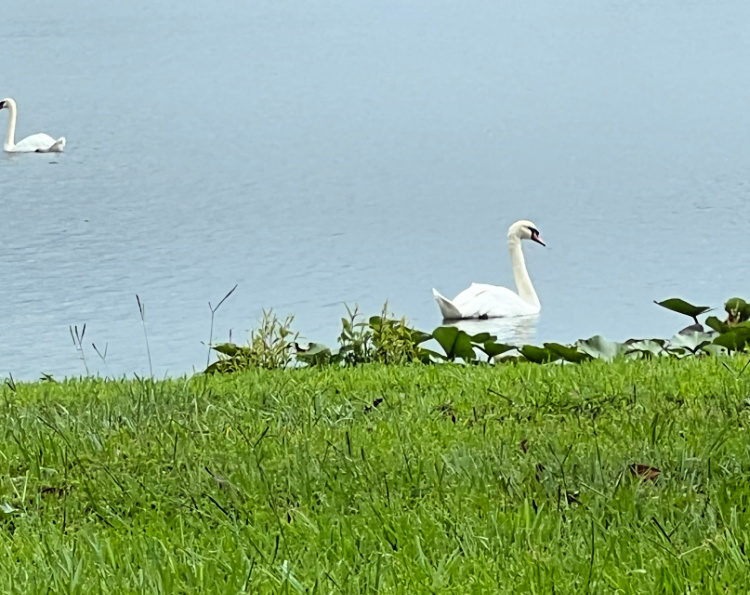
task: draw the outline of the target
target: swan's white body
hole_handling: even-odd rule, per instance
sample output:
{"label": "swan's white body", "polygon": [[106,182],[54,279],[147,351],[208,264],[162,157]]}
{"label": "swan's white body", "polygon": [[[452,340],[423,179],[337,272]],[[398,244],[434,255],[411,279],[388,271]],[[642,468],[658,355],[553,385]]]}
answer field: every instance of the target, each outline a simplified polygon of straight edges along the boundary
{"label": "swan's white body", "polygon": [[533,344],[535,332],[539,319],[539,313],[525,316],[509,317],[499,317],[486,319],[471,319],[449,320],[444,321],[445,325],[454,326],[470,335],[487,332],[495,336],[498,342],[506,344],[519,346]]}
{"label": "swan's white body", "polygon": [[529,221],[522,220],[513,224],[508,230],[508,245],[518,294],[505,287],[475,283],[460,293],[452,301],[446,298],[433,288],[433,293],[445,320],[514,317],[530,315],[540,312],[541,306],[527,271],[521,245],[522,239],[530,239],[544,245],[534,224]]}
{"label": "swan's white body", "polygon": [[34,134],[23,139],[16,143],[15,140],[15,132],[17,117],[17,107],[15,101],[9,97],[0,101],[0,110],[4,109],[8,109],[9,113],[8,125],[3,146],[4,151],[9,152],[40,152],[44,153],[53,152],[62,152],[64,148],[66,141],[64,137],[55,139],[48,135],[43,133]]}

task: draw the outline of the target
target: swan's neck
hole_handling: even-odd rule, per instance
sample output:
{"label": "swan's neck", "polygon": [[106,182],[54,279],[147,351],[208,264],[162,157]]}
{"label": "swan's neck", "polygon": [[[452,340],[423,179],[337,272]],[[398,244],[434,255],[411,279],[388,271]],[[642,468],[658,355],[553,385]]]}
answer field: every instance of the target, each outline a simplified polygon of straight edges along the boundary
{"label": "swan's neck", "polygon": [[521,241],[518,237],[513,237],[508,240],[509,251],[511,258],[512,267],[519,296],[528,303],[539,308],[540,303],[526,268],[525,261],[521,246]]}
{"label": "swan's neck", "polygon": [[7,129],[4,144],[4,150],[8,151],[13,149],[15,145],[14,141],[17,115],[16,107],[14,103],[8,103],[7,108],[9,112]]}

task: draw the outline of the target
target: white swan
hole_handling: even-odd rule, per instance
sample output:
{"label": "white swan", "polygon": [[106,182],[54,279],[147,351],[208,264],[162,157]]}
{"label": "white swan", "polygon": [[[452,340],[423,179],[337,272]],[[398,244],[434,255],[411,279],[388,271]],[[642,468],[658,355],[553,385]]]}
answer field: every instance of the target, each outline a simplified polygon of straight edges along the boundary
{"label": "white swan", "polygon": [[4,151],[9,152],[38,152],[42,153],[53,152],[62,152],[66,142],[65,138],[61,137],[56,140],[44,133],[40,133],[29,136],[15,144],[15,132],[17,116],[17,107],[15,101],[9,97],[0,101],[0,110],[5,109],[9,109],[9,117],[7,130],[3,147]]}
{"label": "white swan", "polygon": [[459,294],[452,300],[448,300],[433,288],[433,293],[445,320],[512,317],[536,314],[541,310],[540,303],[527,271],[520,240],[529,239],[544,246],[538,230],[532,222],[525,220],[520,220],[511,225],[508,231],[508,245],[518,294],[504,287],[473,283],[470,287]]}

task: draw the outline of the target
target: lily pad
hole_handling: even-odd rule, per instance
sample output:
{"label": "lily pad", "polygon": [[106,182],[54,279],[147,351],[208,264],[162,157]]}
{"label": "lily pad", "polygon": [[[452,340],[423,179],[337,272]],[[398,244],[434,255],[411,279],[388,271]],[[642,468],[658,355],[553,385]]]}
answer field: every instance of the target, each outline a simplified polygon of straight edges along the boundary
{"label": "lily pad", "polygon": [[411,329],[411,338],[415,345],[418,345],[433,338],[433,336],[429,333],[424,332],[416,329]]}
{"label": "lily pad", "polygon": [[594,358],[601,359],[607,361],[611,361],[620,355],[625,353],[627,346],[623,343],[612,342],[605,339],[599,334],[588,339],[577,341],[575,345],[578,349]]}
{"label": "lily pad", "polygon": [[423,363],[428,364],[433,362],[448,359],[445,355],[429,349],[425,348],[420,348],[418,354],[419,360]]}
{"label": "lily pad", "polygon": [[433,331],[432,335],[439,343],[445,352],[447,359],[451,361],[458,357],[466,361],[473,361],[476,357],[470,337],[465,331],[460,330],[453,326],[444,326],[438,328]]}
{"label": "lily pad", "polygon": [[728,349],[720,345],[714,344],[716,343],[711,343],[711,344],[704,346],[703,349],[705,352],[712,356],[720,356],[728,354]]}
{"label": "lily pad", "polygon": [[659,356],[666,355],[667,353],[664,348],[666,341],[661,339],[644,339],[642,340],[626,341],[627,353],[639,353],[643,355]]}
{"label": "lily pad", "polygon": [[558,360],[562,357],[558,354],[548,349],[530,345],[525,345],[519,349],[520,353],[529,361],[535,363],[546,363]]}
{"label": "lily pad", "polygon": [[714,337],[709,333],[694,331],[695,332],[683,333],[679,333],[672,338],[669,343],[669,349],[685,349],[694,354],[705,346],[711,343]]}
{"label": "lily pad", "polygon": [[696,306],[685,301],[679,298],[672,298],[659,302],[654,301],[658,305],[672,311],[689,316],[695,319],[700,315],[710,310],[710,307]]}
{"label": "lily pad", "polygon": [[578,363],[592,359],[590,354],[580,351],[574,347],[564,345],[557,343],[544,343],[544,347],[548,350],[558,355],[562,358],[569,362]]}
{"label": "lily pad", "polygon": [[699,323],[694,323],[678,331],[678,334],[688,334],[696,332],[705,332],[703,325]]}
{"label": "lily pad", "polygon": [[495,357],[512,350],[517,348],[514,346],[501,343],[498,343],[493,339],[487,341],[477,346],[489,357]]}
{"label": "lily pad", "polygon": [[471,341],[474,343],[484,343],[491,340],[495,340],[497,337],[487,332],[482,332],[477,334],[470,336]]}

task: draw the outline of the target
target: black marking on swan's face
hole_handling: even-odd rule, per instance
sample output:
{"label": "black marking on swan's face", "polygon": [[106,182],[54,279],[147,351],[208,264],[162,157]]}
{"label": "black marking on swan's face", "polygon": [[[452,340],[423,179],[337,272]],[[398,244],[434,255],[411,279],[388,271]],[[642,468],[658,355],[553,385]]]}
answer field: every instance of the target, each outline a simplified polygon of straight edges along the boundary
{"label": "black marking on swan's face", "polygon": [[0,101],[0,110],[4,108],[7,108],[7,102],[3,101]]}
{"label": "black marking on swan's face", "polygon": [[531,237],[529,238],[533,241],[538,243],[543,246],[547,246],[546,245],[542,240],[540,236],[540,233],[538,229],[532,227],[528,227],[529,232]]}

